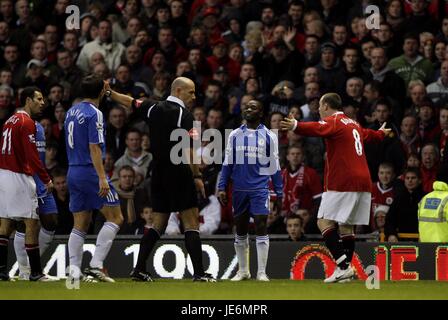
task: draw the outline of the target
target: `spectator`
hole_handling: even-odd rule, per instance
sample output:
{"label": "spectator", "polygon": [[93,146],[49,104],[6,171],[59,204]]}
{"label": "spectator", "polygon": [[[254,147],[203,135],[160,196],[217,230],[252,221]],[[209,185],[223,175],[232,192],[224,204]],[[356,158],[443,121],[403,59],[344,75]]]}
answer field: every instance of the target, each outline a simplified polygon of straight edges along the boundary
{"label": "spectator", "polygon": [[78,95],[79,87],[83,73],[79,68],[75,65],[73,55],[66,49],[60,49],[57,53],[57,60],[56,65],[51,68],[50,75],[51,80],[55,82],[60,83],[64,81],[71,84],[70,97],[72,99]]}
{"label": "spectator", "polygon": [[149,95],[149,89],[145,83],[141,82],[136,82],[132,79],[130,66],[125,64],[121,64],[117,69],[115,73],[115,78],[111,82],[111,86],[115,91],[131,96],[136,99],[144,97]]}
{"label": "spectator", "polygon": [[46,144],[45,153],[45,165],[48,172],[59,166],[58,159],[57,161],[58,151],[58,146],[55,142],[47,140]]}
{"label": "spectator", "polygon": [[[429,83],[433,75],[433,68],[430,61],[419,54],[419,42],[417,37],[412,34],[408,34],[404,37],[403,50],[403,55],[392,59],[388,65],[399,76],[404,80],[406,87],[408,86],[411,80],[420,80],[425,83]],[[416,0],[419,1],[423,0]]]}
{"label": "spectator", "polygon": [[136,222],[137,229],[136,230],[136,234],[144,234],[144,232],[150,228],[151,228],[153,224],[153,220],[152,209],[150,206],[147,206],[143,207],[139,214],[140,218]]}
{"label": "spectator", "polygon": [[54,234],[61,235],[69,235],[73,227],[73,215],[69,209],[69,195],[66,178],[66,173],[65,169],[55,168],[51,173],[52,179],[54,184],[54,188],[53,193],[56,203],[58,214],[58,223]]}
{"label": "spectator", "polygon": [[119,65],[123,55],[125,51],[125,47],[121,43],[112,41],[112,28],[111,23],[107,20],[101,20],[98,25],[99,29],[98,38],[84,45],[79,55],[77,63],[78,67],[85,72],[90,72],[88,63],[91,57],[95,52],[99,52],[104,56],[106,64],[113,73]]}
{"label": "spectator", "polygon": [[436,140],[436,137],[440,136],[440,128],[438,122],[435,118],[435,113],[434,106],[431,100],[425,99],[421,104],[419,109],[418,118],[419,125],[418,129],[421,141],[425,144]]}
{"label": "spectator", "polygon": [[309,66],[311,67],[315,66],[319,63],[320,57],[320,43],[319,39],[316,35],[311,34],[307,35],[306,35],[304,47],[304,57],[305,63],[304,61],[305,66]]}
{"label": "spectator", "polygon": [[386,217],[390,207],[386,205],[381,205],[376,207],[373,217],[374,217],[374,221],[375,233],[378,234],[378,238],[379,242],[385,242],[386,240],[385,235],[385,231]]}
{"label": "spectator", "polygon": [[393,203],[394,197],[394,191],[393,186],[395,179],[395,174],[393,165],[390,163],[384,162],[379,165],[378,174],[378,181],[372,184],[371,215],[370,225],[371,231],[376,230],[375,222],[375,215],[376,209],[380,206],[389,206]]}
{"label": "spectator", "polygon": [[292,241],[306,241],[306,238],[303,233],[304,232],[303,227],[303,221],[302,217],[294,214],[289,216],[286,219],[286,228],[288,235],[288,239]]}
{"label": "spectator", "polygon": [[408,233],[416,234],[416,237],[410,239],[418,240],[418,204],[425,192],[422,190],[420,174],[417,168],[407,168],[404,174],[404,185],[399,187],[395,191],[395,197],[393,202],[386,217],[385,228],[385,234],[387,241],[392,242],[400,241],[406,239],[404,233]]}
{"label": "spectator", "polygon": [[440,125],[441,132],[439,136],[436,140],[438,142],[437,145],[440,151],[440,154],[444,157],[444,161],[446,160],[444,156],[445,152],[445,149],[448,136],[448,107],[442,107],[439,112],[439,127]]}
{"label": "spectator", "polygon": [[401,131],[400,137],[401,145],[407,157],[408,157],[410,153],[420,153],[421,143],[420,138],[417,131],[417,120],[413,115],[408,115],[403,118],[400,129]]}
{"label": "spectator", "polygon": [[432,143],[430,143],[423,146],[421,150],[421,176],[423,191],[426,193],[433,191],[433,184],[436,179],[437,171],[439,166],[439,162],[440,154],[437,146]]}
{"label": "spectator", "polygon": [[[444,60],[441,65],[440,72],[440,76],[437,81],[430,83],[426,88],[428,96],[432,101],[435,105],[440,107],[446,105],[448,102],[448,60]],[[447,20],[448,23],[448,19]]]}
{"label": "spectator", "polygon": [[[123,156],[116,161],[114,167],[115,167],[114,174],[111,181],[117,180],[119,177],[119,173],[122,167],[126,165],[131,167],[136,166],[143,171],[143,176],[146,177],[149,166],[152,160],[152,154],[142,150],[141,143],[141,132],[137,129],[131,129],[127,130],[125,144],[126,142],[126,149]],[[134,173],[134,179],[135,177],[135,171]]]}
{"label": "spectator", "polygon": [[126,124],[126,116],[124,108],[120,106],[116,105],[110,109],[108,120],[106,134],[106,144],[108,151],[110,151],[113,158],[116,159],[120,158],[124,153],[126,148],[125,144],[126,134],[128,129]]}
{"label": "spectator", "polygon": [[368,74],[369,79],[380,81],[382,88],[383,93],[386,89],[391,97],[398,101],[403,101],[406,96],[406,89],[404,80],[393,71],[388,65],[388,61],[385,49],[380,47],[372,48],[370,55],[371,67]]}
{"label": "spectator", "polygon": [[330,42],[327,42],[321,45],[321,58],[320,62],[317,67],[319,74],[319,79],[321,80],[323,92],[335,92],[341,94],[344,92],[344,84],[346,84],[339,80],[344,78],[344,73],[337,60],[336,52],[336,48],[334,44]]}
{"label": "spectator", "polygon": [[316,215],[318,206],[322,192],[322,186],[319,177],[314,169],[304,164],[305,153],[303,148],[297,145],[293,145],[288,148],[286,157],[287,161],[286,168],[282,170],[283,186],[283,202],[282,213],[287,216],[296,213],[299,208],[309,210],[311,215]]}
{"label": "spectator", "polygon": [[140,47],[134,44],[131,44],[126,48],[125,57],[126,62],[130,68],[131,77],[134,82],[141,82],[145,83],[148,87],[151,86],[151,81],[153,74],[149,67],[145,66],[142,62],[142,51]]}

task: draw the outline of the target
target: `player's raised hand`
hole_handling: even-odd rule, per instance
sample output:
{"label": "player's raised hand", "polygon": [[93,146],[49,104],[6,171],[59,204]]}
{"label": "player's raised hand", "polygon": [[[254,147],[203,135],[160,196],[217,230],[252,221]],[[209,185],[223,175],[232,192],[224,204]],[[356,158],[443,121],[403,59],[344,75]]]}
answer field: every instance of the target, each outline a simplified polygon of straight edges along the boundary
{"label": "player's raised hand", "polygon": [[223,206],[226,206],[227,204],[227,195],[225,191],[219,191],[218,194],[218,199]]}
{"label": "player's raised hand", "polygon": [[47,193],[51,193],[54,187],[52,180],[50,180],[50,182],[46,185]]}
{"label": "player's raised hand", "polygon": [[104,177],[99,179],[99,190],[98,195],[101,197],[106,197],[110,190],[109,184],[106,178]]}
{"label": "player's raised hand", "polygon": [[390,128],[386,128],[386,124],[388,123],[384,122],[382,126],[377,130],[382,131],[383,131],[385,135],[385,137],[388,137],[390,135],[391,131],[391,129]]}
{"label": "player's raised hand", "polygon": [[291,114],[286,118],[285,118],[281,121],[280,126],[281,130],[285,131],[292,130],[294,127],[296,121],[292,115]]}

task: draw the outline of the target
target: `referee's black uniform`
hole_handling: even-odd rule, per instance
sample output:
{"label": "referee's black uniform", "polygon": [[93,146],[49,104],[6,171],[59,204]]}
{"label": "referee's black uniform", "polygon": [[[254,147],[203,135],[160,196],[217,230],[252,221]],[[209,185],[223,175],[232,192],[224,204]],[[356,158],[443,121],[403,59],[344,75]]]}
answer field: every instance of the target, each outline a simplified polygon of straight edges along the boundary
{"label": "referee's black uniform", "polygon": [[[170,158],[171,149],[180,141],[170,141],[171,133],[175,130],[180,128],[186,130],[186,134],[192,132],[194,117],[181,100],[173,96],[169,96],[165,101],[157,102],[146,100],[134,100],[133,104],[135,109],[145,121],[149,127],[150,151],[153,156],[153,163],[151,183],[151,199],[153,212],[165,213],[178,212],[198,206],[197,195],[192,172],[189,165],[185,163],[178,164],[174,164]],[[191,140],[189,144],[191,147]]]}

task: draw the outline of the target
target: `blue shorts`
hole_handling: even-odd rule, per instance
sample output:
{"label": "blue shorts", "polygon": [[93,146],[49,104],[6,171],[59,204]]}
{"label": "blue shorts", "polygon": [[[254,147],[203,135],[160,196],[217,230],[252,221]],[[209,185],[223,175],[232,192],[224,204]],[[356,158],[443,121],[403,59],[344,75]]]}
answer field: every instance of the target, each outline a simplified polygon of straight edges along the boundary
{"label": "blue shorts", "polygon": [[57,214],[58,212],[55,200],[53,194],[50,193],[42,197],[39,197],[38,200],[39,209],[38,213],[41,214]]}
{"label": "blue shorts", "polygon": [[237,216],[243,213],[248,211],[252,215],[269,215],[269,190],[265,189],[259,189],[261,190],[243,191],[234,190],[232,194],[232,204],[234,216]]}
{"label": "blue shorts", "polygon": [[68,172],[67,177],[70,199],[69,208],[72,213],[83,211],[99,210],[104,206],[119,206],[120,203],[118,194],[108,179],[110,190],[108,195],[103,198],[98,195],[99,189],[99,178],[93,166],[70,166]]}

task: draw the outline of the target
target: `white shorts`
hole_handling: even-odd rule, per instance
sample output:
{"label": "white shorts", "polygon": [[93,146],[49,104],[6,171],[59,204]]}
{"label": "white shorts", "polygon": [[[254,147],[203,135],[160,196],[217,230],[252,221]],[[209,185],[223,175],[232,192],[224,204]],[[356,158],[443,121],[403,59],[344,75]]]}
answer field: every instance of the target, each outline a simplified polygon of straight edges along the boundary
{"label": "white shorts", "polygon": [[35,219],[39,218],[37,214],[38,202],[36,191],[36,186],[33,177],[20,173],[18,173],[7,170],[0,169],[0,218],[19,219],[28,218]]}
{"label": "white shorts", "polygon": [[335,221],[342,224],[353,225],[368,225],[370,219],[371,197],[371,192],[349,192],[327,191],[322,194],[322,198],[318,214],[318,218],[320,218]]}

